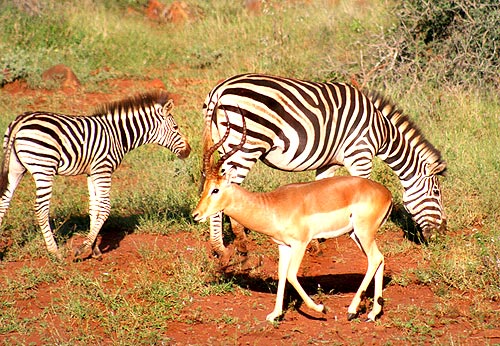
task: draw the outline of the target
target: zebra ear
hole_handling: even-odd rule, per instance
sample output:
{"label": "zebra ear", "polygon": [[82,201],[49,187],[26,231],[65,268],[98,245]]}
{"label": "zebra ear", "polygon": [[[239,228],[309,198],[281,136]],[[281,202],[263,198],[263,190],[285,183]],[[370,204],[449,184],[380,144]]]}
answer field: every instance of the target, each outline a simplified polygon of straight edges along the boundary
{"label": "zebra ear", "polygon": [[435,162],[431,164],[426,164],[425,171],[426,176],[440,175],[444,176],[446,171],[446,163],[443,161],[438,161],[440,162]]}
{"label": "zebra ear", "polygon": [[169,99],[165,105],[164,104],[163,111],[163,115],[166,115],[164,116],[171,114],[174,107],[174,103],[172,99]]}

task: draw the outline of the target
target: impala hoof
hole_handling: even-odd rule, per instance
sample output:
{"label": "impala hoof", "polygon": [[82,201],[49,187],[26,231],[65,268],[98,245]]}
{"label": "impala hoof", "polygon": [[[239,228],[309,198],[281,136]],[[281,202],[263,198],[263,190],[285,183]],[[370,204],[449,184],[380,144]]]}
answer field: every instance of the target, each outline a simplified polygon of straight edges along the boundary
{"label": "impala hoof", "polygon": [[[378,313],[371,312],[369,313],[365,322],[374,322],[383,315],[383,311],[379,311]],[[379,302],[381,300],[380,298]]]}
{"label": "impala hoof", "polygon": [[277,322],[282,319],[283,315],[283,312],[274,312],[274,311],[272,312],[266,316],[266,320],[269,322]]}
{"label": "impala hoof", "polygon": [[229,267],[232,258],[234,254],[234,249],[231,247],[227,247],[221,252],[223,253],[217,252],[216,251],[216,256],[219,257],[219,261],[220,269],[224,270],[225,269]]}
{"label": "impala hoof", "polygon": [[81,260],[90,256],[91,255],[90,250],[90,246],[84,244],[75,250],[73,256],[75,261]]}
{"label": "impala hoof", "polygon": [[241,256],[246,256],[248,255],[248,251],[246,239],[240,240],[235,239],[233,243],[236,249],[236,252]]}
{"label": "impala hoof", "polygon": [[347,316],[348,321],[350,321],[356,318],[357,318],[358,314],[356,313],[348,313]]}
{"label": "impala hoof", "polygon": [[102,254],[98,246],[95,246],[92,251],[92,258],[96,259],[97,260],[102,260]]}

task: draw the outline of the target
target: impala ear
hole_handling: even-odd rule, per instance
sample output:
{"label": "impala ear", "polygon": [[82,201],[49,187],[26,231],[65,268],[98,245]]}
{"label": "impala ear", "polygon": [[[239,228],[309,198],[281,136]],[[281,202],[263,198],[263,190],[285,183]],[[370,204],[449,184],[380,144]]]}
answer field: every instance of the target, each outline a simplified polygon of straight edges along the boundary
{"label": "impala ear", "polygon": [[426,164],[425,169],[425,175],[427,176],[440,175],[444,176],[447,168],[446,163],[447,162],[441,161],[440,162],[436,162],[431,164]]}
{"label": "impala ear", "polygon": [[169,99],[165,105],[164,104],[163,111],[163,115],[166,116],[172,113],[174,107],[174,103],[172,99]]}

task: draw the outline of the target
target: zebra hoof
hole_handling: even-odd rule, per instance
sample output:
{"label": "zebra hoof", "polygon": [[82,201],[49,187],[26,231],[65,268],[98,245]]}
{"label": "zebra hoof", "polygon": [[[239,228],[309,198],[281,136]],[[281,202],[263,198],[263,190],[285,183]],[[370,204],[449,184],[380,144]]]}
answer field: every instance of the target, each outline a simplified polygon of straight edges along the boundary
{"label": "zebra hoof", "polygon": [[54,256],[52,257],[55,258],[55,261],[60,262],[58,263],[63,262],[63,257],[61,253],[58,248],[58,250],[57,250],[51,254]]}

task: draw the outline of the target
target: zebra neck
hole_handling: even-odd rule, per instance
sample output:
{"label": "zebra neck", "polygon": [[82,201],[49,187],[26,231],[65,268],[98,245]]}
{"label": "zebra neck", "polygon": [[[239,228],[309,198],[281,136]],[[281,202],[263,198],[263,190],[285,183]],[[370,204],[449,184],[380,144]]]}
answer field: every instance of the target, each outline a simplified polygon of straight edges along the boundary
{"label": "zebra neck", "polygon": [[125,154],[138,147],[146,143],[147,139],[145,135],[146,131],[145,130],[146,122],[138,118],[138,112],[130,110],[125,113],[115,113],[111,115],[111,117],[118,144],[120,145],[123,152]]}
{"label": "zebra neck", "polygon": [[409,126],[408,122],[399,126],[390,123],[390,131],[385,145],[377,155],[396,173],[405,189],[411,188],[417,180],[421,179],[425,174],[425,165],[436,163],[440,161],[440,153],[427,141],[416,127]]}

